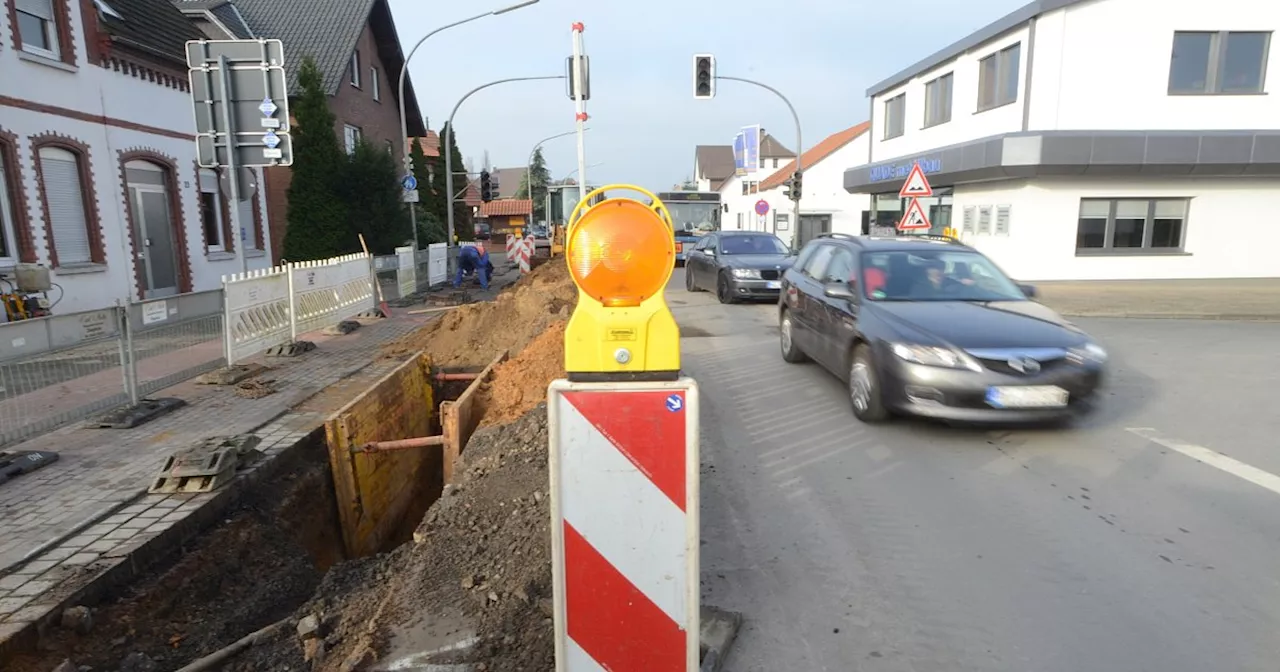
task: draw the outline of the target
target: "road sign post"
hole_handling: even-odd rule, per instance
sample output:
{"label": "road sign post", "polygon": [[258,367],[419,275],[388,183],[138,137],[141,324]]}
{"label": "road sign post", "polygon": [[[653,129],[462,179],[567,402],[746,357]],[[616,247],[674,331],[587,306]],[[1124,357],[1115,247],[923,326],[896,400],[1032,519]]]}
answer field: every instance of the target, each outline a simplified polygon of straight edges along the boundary
{"label": "road sign post", "polygon": [[[662,294],[672,272],[675,252],[670,213],[655,195],[634,185],[609,185],[585,194],[571,215],[565,255],[580,297],[565,334],[565,367],[569,379],[553,381],[548,391],[556,661],[558,672],[617,669],[687,672],[699,669],[698,387],[694,381],[680,374],[679,330]],[[628,198],[596,199],[607,191],[622,189],[642,193],[652,205]]]}
{"label": "road sign post", "polygon": [[898,231],[930,230],[932,225],[918,199],[933,196],[933,190],[919,163],[915,162],[899,193],[900,198],[906,198],[910,199],[908,206],[897,226]]}
{"label": "road sign post", "polygon": [[756,203],[754,207],[755,209],[755,213],[760,216],[765,216],[768,214],[770,207],[768,202],[763,199],[759,199]]}
{"label": "road sign post", "polygon": [[235,250],[241,272],[248,270],[245,250],[250,234],[240,220],[241,191],[243,186],[239,168],[260,168],[292,165],[292,147],[290,133],[287,86],[282,43],[278,40],[259,39],[255,40],[200,40],[187,42],[186,50],[196,127],[197,162],[199,166],[223,171],[228,182],[232,230],[240,233]]}

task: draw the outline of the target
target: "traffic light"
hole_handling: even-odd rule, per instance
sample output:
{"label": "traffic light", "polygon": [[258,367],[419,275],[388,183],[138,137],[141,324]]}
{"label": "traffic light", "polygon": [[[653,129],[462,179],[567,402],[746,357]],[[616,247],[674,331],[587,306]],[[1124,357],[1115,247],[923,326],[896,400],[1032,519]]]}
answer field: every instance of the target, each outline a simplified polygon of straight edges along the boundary
{"label": "traffic light", "polygon": [[695,55],[695,99],[710,99],[715,97],[715,56],[708,54]]}
{"label": "traffic light", "polygon": [[785,184],[784,195],[790,200],[799,201],[802,196],[802,173],[796,172]]}
{"label": "traffic light", "polygon": [[[565,255],[572,279],[579,290],[579,300],[565,330],[565,368],[571,380],[584,380],[600,374],[644,375],[651,379],[675,379],[680,369],[679,330],[662,294],[674,268],[675,252],[670,213],[655,195],[635,185],[610,185],[593,190],[581,200],[571,216],[565,244]],[[631,198],[611,197],[595,202],[604,192],[624,189],[648,196],[652,206]]]}
{"label": "traffic light", "polygon": [[491,174],[487,171],[482,171],[480,174],[480,189],[482,202],[489,202],[493,200],[492,186],[491,181]]}

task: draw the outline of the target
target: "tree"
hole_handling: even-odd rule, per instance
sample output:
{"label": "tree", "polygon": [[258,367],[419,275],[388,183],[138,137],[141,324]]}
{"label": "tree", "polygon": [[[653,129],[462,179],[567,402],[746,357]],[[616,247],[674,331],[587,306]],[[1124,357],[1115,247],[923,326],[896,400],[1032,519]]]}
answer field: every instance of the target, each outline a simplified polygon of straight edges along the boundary
{"label": "tree", "polygon": [[307,56],[299,69],[300,94],[291,107],[296,121],[291,130],[294,161],[288,195],[287,224],[282,257],[290,261],[298,261],[322,259],[358,250],[359,244],[349,225],[348,208],[342,197],[342,184],[346,176],[347,161],[335,131],[335,118],[328,106],[328,97],[323,84],[323,76],[312,57]]}
{"label": "tree", "polygon": [[349,160],[342,189],[350,213],[349,228],[354,234],[362,234],[371,253],[375,255],[393,255],[396,248],[412,241],[413,235],[407,211],[403,203],[397,161],[386,148],[375,143],[361,140]]}
{"label": "tree", "polygon": [[[472,219],[471,206],[464,202],[470,178],[465,173],[463,157],[458,147],[456,133],[451,131],[447,122],[440,132],[442,146],[441,153],[442,158],[445,151],[450,151],[453,171],[454,208],[454,216],[455,234],[459,240],[469,241],[474,239],[474,227]],[[447,221],[447,210],[442,208],[441,217]],[[449,148],[443,147],[447,135]],[[446,203],[449,196],[446,194],[444,201]],[[446,184],[441,178],[441,185]]]}
{"label": "tree", "polygon": [[540,148],[535,150],[530,168],[521,178],[520,186],[515,197],[519,199],[530,199],[530,192],[528,183],[531,176],[533,184],[532,192],[533,208],[533,221],[549,221],[545,213],[547,187],[551,182],[551,175]]}

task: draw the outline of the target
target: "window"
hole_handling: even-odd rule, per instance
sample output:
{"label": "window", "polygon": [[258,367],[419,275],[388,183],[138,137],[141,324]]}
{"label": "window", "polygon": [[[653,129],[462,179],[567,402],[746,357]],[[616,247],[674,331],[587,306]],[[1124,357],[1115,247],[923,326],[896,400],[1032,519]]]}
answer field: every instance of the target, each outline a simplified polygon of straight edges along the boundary
{"label": "window", "polygon": [[1106,251],[1121,253],[1163,252],[1182,251],[1184,242],[1188,205],[1188,199],[1081,199],[1077,233],[1077,253],[1096,253]]}
{"label": "window", "polygon": [[951,120],[953,81],[953,73],[948,73],[929,82],[925,85],[925,100],[926,98],[924,125],[926,128],[946,123]]}
{"label": "window", "polygon": [[350,84],[355,87],[359,88],[361,85],[361,74],[360,55],[359,50],[355,50],[352,54],[349,70],[350,70]]}
{"label": "window", "polygon": [[24,51],[56,59],[61,58],[57,27],[57,18],[54,7],[54,0],[16,0],[17,33]]}
{"label": "window", "polygon": [[836,250],[835,246],[829,245],[822,245],[812,256],[803,267],[802,272],[806,275],[816,280],[824,277],[827,268]]}
{"label": "window", "polygon": [[979,61],[979,89],[978,112],[983,111],[1015,102],[1018,96],[1020,61],[1020,42],[986,57]]}
{"label": "window", "polygon": [[787,246],[778,238],[769,234],[757,235],[724,236],[719,242],[721,253],[725,255],[771,255],[787,253]]}
{"label": "window", "polygon": [[352,125],[344,125],[344,133],[345,147],[348,155],[353,155],[357,146],[360,142],[362,138],[362,132],[360,128]]}
{"label": "window", "polygon": [[853,255],[846,250],[841,249],[835,253],[825,272],[823,282],[828,284],[835,283],[846,283],[853,277],[854,271],[854,264]]}
{"label": "window", "polygon": [[377,68],[371,66],[370,71],[370,77],[372,97],[376,101],[380,101],[380,83],[379,74]]}
{"label": "window", "polygon": [[211,170],[203,170],[199,170],[199,203],[201,220],[204,231],[206,248],[208,252],[222,252],[227,251],[226,242],[224,238],[224,227],[219,189],[219,184],[216,174]]}
{"label": "window", "polygon": [[883,139],[887,140],[904,135],[905,123],[905,92],[892,98],[885,102],[885,126]]}
{"label": "window", "polygon": [[0,143],[0,266],[8,266],[17,262],[19,255],[17,248],[16,231],[16,205],[10,199],[10,190],[21,187],[16,175],[9,175],[6,170],[6,166],[10,158],[8,154],[8,146]]}
{"label": "window", "polygon": [[1263,92],[1271,33],[1267,32],[1174,32],[1168,89],[1169,94],[1254,94]]}
{"label": "window", "polygon": [[51,233],[52,246],[56,252],[57,265],[62,266],[91,263],[95,261],[91,244],[85,197],[81,181],[81,157],[70,151],[56,147],[44,147],[39,150],[41,185],[45,199],[47,224]]}

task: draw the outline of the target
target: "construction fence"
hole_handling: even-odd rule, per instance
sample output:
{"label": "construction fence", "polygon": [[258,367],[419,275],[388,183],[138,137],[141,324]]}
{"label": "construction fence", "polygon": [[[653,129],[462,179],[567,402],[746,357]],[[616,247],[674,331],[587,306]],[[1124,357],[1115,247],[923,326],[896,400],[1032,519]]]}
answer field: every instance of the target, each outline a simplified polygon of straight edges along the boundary
{"label": "construction fence", "polygon": [[443,243],[429,244],[426,249],[414,251],[412,247],[397,248],[395,255],[383,255],[374,258],[374,267],[383,298],[390,301],[401,299],[424,292],[433,287],[438,287],[448,281],[448,254],[447,245]]}
{"label": "construction fence", "polygon": [[297,335],[322,329],[377,306],[372,257],[360,254],[292,264],[224,277],[221,289],[177,295],[96,310],[0,324],[0,448],[117,407],[132,404],[161,389],[296,340]]}

